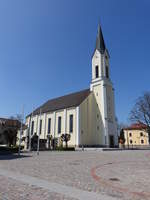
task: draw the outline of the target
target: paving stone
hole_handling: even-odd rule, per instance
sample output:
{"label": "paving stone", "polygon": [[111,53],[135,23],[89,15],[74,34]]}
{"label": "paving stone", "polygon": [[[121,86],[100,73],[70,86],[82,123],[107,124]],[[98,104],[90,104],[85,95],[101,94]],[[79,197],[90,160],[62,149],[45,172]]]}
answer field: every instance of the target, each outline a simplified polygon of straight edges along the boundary
{"label": "paving stone", "polygon": [[[30,176],[35,177],[48,181],[80,189],[82,190],[94,192],[107,195],[124,200],[150,200],[150,181],[149,177],[150,165],[150,151],[144,150],[140,150],[136,151],[111,151],[106,152],[96,151],[74,152],[41,152],[38,157],[35,152],[31,153],[24,153],[21,158],[13,157],[0,156],[0,168]],[[4,182],[0,187],[0,197],[5,200],[22,199],[26,200],[30,199],[38,200],[41,196],[43,200],[56,199],[67,199],[67,197],[54,193],[50,193],[47,191],[37,187],[20,183],[16,181],[0,176],[0,183]]]}

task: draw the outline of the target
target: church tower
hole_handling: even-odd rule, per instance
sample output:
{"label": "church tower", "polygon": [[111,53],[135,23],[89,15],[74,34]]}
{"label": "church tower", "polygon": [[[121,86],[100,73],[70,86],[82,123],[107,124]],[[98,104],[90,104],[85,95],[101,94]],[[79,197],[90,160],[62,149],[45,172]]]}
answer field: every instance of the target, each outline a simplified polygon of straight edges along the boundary
{"label": "church tower", "polygon": [[110,76],[109,54],[105,44],[102,32],[100,25],[98,25],[98,30],[96,40],[96,44],[94,52],[92,59],[92,82],[91,80],[90,88],[91,92],[93,92],[101,118],[103,127],[103,129],[101,129],[102,138],[102,142],[105,146],[109,146],[112,147],[116,145],[118,140],[117,137],[117,129],[115,113],[114,98],[114,92],[113,85],[111,81]]}

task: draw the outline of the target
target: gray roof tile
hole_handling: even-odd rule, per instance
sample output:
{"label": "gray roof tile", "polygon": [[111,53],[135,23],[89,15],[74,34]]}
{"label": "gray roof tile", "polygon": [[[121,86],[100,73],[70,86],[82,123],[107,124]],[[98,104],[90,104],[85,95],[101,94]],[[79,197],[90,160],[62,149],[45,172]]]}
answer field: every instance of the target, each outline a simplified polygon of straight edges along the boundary
{"label": "gray roof tile", "polygon": [[[33,111],[33,116],[34,115],[40,114],[40,110],[41,108],[41,113],[53,112],[54,111],[63,109],[71,107],[75,107],[79,105],[84,101],[86,97],[88,97],[90,93],[90,89],[85,89],[87,90],[78,91],[80,92],[73,93],[63,96],[53,99],[49,100],[41,106],[37,108],[37,109]],[[32,113],[30,113],[27,117],[31,115]]]}

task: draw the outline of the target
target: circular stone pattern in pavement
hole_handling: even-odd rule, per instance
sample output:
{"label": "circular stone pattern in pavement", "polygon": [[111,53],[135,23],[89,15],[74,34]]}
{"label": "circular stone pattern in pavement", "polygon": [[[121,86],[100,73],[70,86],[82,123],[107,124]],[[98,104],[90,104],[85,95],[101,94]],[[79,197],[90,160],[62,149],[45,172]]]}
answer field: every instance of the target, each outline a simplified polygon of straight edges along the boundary
{"label": "circular stone pattern in pavement", "polygon": [[129,199],[131,195],[133,199],[137,199],[144,200],[150,199],[150,180],[149,176],[150,170],[150,163],[145,161],[146,162],[123,161],[122,162],[118,162],[108,163],[94,167],[91,170],[91,174],[94,180],[98,182],[100,185],[112,190],[118,193],[122,193],[127,195]]}

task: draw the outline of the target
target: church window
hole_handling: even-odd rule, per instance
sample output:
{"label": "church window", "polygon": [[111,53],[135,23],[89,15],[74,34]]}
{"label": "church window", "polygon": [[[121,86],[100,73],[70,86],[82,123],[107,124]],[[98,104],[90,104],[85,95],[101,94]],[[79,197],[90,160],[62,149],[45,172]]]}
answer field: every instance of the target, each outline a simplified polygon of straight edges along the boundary
{"label": "church window", "polygon": [[99,130],[99,126],[97,126],[97,130]]}
{"label": "church window", "polygon": [[97,114],[97,118],[99,118],[99,114]]}
{"label": "church window", "polygon": [[69,132],[72,133],[73,131],[73,115],[71,113],[69,120]]}
{"label": "church window", "polygon": [[98,92],[96,94],[98,97]]}
{"label": "church window", "polygon": [[49,118],[48,121],[48,134],[50,134],[51,128],[51,118]]}
{"label": "church window", "polygon": [[129,133],[129,137],[132,137],[132,133]]}
{"label": "church window", "polygon": [[99,76],[99,69],[97,65],[95,68],[95,77],[98,78]]}
{"label": "church window", "polygon": [[40,120],[40,128],[39,132],[41,135],[42,127],[42,120]]}
{"label": "church window", "polygon": [[61,133],[61,117],[58,117],[58,133]]}
{"label": "church window", "polygon": [[106,77],[109,78],[109,73],[108,66],[106,66]]}
{"label": "church window", "polygon": [[32,121],[31,130],[31,135],[33,135],[34,127],[34,121]]}

